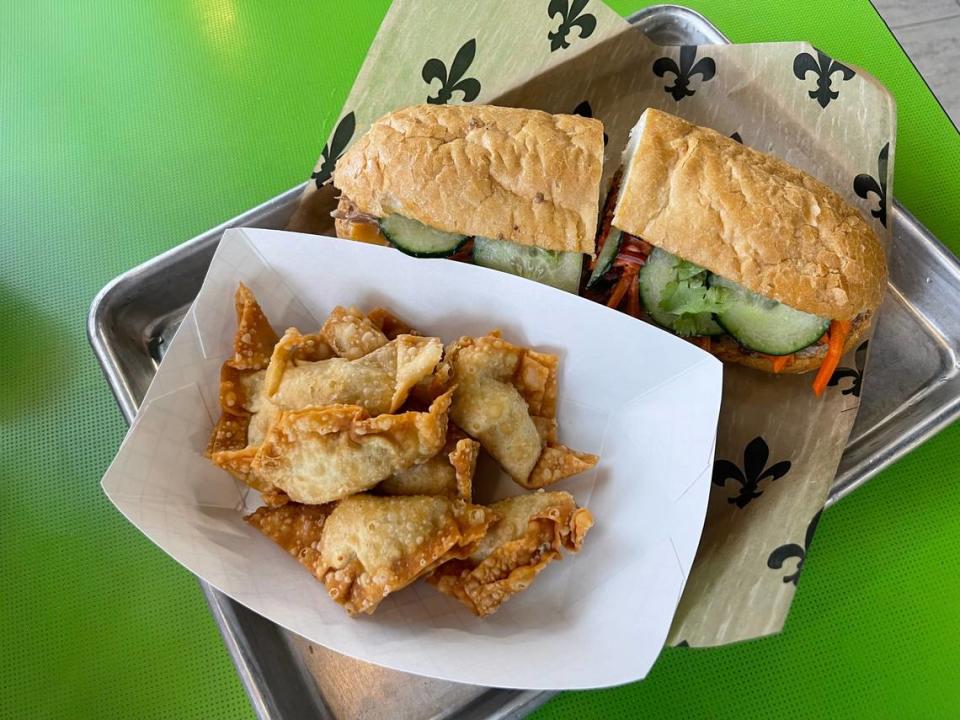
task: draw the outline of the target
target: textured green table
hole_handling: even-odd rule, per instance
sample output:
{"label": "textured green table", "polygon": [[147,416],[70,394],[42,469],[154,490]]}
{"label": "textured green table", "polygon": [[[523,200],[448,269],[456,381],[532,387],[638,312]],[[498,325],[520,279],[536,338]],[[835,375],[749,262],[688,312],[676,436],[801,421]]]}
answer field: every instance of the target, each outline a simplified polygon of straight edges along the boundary
{"label": "textured green table", "polygon": [[[94,293],[114,275],[290,187],[308,175],[388,4],[388,0],[256,2],[249,0],[33,0],[0,4],[0,235],[4,257],[0,275],[0,717],[249,718],[251,709],[193,577],[143,538],[104,500],[97,483],[126,429],[83,336],[85,315]],[[666,650],[646,682],[613,690],[562,695],[537,713],[538,720],[591,717],[940,717],[960,714],[960,484],[956,467],[960,430],[955,425],[824,515],[785,632],[776,638],[715,650]],[[960,138],[867,0],[687,0],[736,42],[807,39],[833,56],[866,68],[888,85],[900,104],[895,194],[944,242],[960,251]],[[646,2],[617,0],[611,4],[626,15]]]}

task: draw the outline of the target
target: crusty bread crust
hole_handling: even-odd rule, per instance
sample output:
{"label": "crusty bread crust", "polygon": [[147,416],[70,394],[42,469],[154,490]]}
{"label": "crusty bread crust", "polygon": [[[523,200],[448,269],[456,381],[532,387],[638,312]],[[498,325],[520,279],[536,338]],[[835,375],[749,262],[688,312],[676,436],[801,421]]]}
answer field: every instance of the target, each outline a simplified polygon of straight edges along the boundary
{"label": "crusty bread crust", "polygon": [[[770,373],[773,373],[772,356],[754,353],[743,348],[731,336],[725,335],[711,339],[710,352],[723,362],[730,362]],[[827,350],[826,343],[806,348],[795,355],[787,366],[779,374],[801,374],[817,370],[824,360]],[[860,344],[871,326],[872,314],[867,314],[855,321],[844,347],[843,353],[845,354]]]}
{"label": "crusty bread crust", "polygon": [[602,125],[598,120],[568,115],[552,115],[541,111],[487,106],[424,105],[411,106],[382,117],[337,161],[333,183],[362,211],[378,217],[397,213],[443,231],[505,239],[550,250],[592,253],[594,249],[604,146]]}
{"label": "crusty bread crust", "polygon": [[766,297],[770,297],[799,310],[832,319],[847,320],[879,306],[886,283],[886,259],[882,245],[863,216],[826,185],[777,158],[742,145],[710,129],[699,127],[672,115],[647,108],[634,131],[640,136],[632,138],[613,225]]}

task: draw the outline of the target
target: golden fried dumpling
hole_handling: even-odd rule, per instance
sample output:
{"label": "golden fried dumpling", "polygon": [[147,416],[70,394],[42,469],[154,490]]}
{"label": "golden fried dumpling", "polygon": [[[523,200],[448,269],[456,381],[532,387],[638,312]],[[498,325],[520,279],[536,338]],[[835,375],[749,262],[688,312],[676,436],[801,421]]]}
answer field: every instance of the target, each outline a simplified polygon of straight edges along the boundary
{"label": "golden fried dumpling", "polygon": [[411,390],[418,382],[430,376],[442,356],[443,347],[440,339],[401,335],[357,359],[332,358],[316,362],[298,362],[294,355],[301,344],[301,334],[291,327],[277,344],[272,356],[265,380],[266,395],[275,406],[285,410],[297,410],[314,406],[343,404],[360,406],[371,415],[394,412],[405,402]]}
{"label": "golden fried dumpling", "polygon": [[472,553],[466,558],[453,560],[441,566],[430,576],[429,581],[445,593],[460,600],[475,614],[482,617],[493,613],[511,596],[528,588],[535,578],[551,561],[561,559],[561,547],[578,552],[587,532],[593,524],[593,517],[586,508],[578,508],[572,495],[565,492],[540,492],[503,499],[489,506],[499,517]]}
{"label": "golden fried dumpling", "polygon": [[558,359],[553,355],[537,352],[511,344],[495,334],[478,338],[462,338],[448,348],[445,360],[452,369],[452,382],[456,387],[451,412],[452,419],[470,435],[480,441],[483,447],[518,484],[530,489],[539,488],[590,468],[597,463],[597,456],[575,451],[555,442]]}
{"label": "golden fried dumpling", "polygon": [[[266,370],[278,339],[251,290],[240,282],[235,295],[237,327],[234,338],[234,356],[221,366],[219,392],[220,416],[213,430],[206,453],[211,458],[216,454],[220,459],[219,464],[237,479],[260,491],[268,503],[284,503],[287,497],[275,488],[250,476],[250,468],[252,460],[270,425],[276,418],[278,411],[265,393]],[[289,352],[290,361],[313,362],[331,357],[333,353],[323,338],[318,335],[303,336],[298,346]]]}
{"label": "golden fried dumpling", "polygon": [[360,494],[342,500],[325,521],[320,545],[321,575],[331,598],[345,607],[350,614],[371,613],[387,595],[408,585],[449,559],[469,556],[496,517],[494,512],[484,507],[442,497],[417,496],[389,497]]}
{"label": "golden fried dumpling", "polygon": [[[371,418],[358,406],[336,405],[280,413],[249,465],[249,472],[257,483],[277,488],[297,502],[312,504],[325,503],[367,490],[391,475],[428,460],[440,452],[446,442],[450,393],[437,399],[427,412],[408,412],[396,415],[385,414]],[[226,459],[215,453],[212,458],[218,465]]]}
{"label": "golden fried dumpling", "polygon": [[222,365],[220,375],[219,400],[221,415],[213,430],[207,449],[208,454],[224,450],[237,450],[248,446],[248,427],[250,423],[253,385],[262,377],[278,338],[249,288],[240,283],[235,294],[235,307],[237,326],[234,338],[234,356]]}
{"label": "golden fried dumpling", "polygon": [[358,359],[387,344],[388,338],[377,324],[355,307],[347,308],[338,305],[328,317],[321,329],[320,333],[338,356],[350,360]]}
{"label": "golden fried dumpling", "polygon": [[448,429],[447,441],[444,449],[430,460],[397,473],[382,481],[376,488],[377,493],[387,495],[426,495],[459,498],[469,502],[472,498],[472,486],[480,447],[479,443],[456,432],[455,425]]}

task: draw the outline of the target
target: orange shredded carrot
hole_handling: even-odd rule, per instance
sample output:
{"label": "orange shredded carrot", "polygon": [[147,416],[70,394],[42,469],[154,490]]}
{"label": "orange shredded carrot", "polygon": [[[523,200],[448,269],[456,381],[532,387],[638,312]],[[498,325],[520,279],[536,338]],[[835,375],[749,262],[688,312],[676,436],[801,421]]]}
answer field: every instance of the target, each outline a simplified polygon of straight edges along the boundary
{"label": "orange shredded carrot", "polygon": [[851,321],[842,321],[832,320],[828,332],[829,337],[827,353],[819,369],[812,386],[815,395],[819,397],[823,393],[835,371],[841,358],[846,341],[852,325]]}
{"label": "orange shredded carrot", "polygon": [[626,267],[621,275],[607,303],[607,306],[616,309],[620,304],[631,285],[636,283],[638,269],[631,267]]}
{"label": "orange shredded carrot", "polygon": [[774,373],[780,373],[793,361],[793,355],[771,356],[772,369]]}
{"label": "orange shredded carrot", "polygon": [[627,298],[627,312],[632,316],[639,319],[640,313],[639,284],[638,282],[632,282],[630,286]]}

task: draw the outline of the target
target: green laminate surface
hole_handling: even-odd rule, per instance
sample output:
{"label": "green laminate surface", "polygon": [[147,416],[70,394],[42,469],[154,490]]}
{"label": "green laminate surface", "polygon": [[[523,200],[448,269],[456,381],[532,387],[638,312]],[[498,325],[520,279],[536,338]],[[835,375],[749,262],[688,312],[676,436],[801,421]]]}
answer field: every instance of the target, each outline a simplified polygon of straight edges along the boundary
{"label": "green laminate surface", "polygon": [[[194,578],[139,534],[105,500],[97,484],[126,428],[87,345],[83,327],[90,299],[110,277],[296,184],[309,173],[389,3],[385,0],[260,2],[233,0],[33,0],[0,3],[0,245],[6,256],[0,276],[0,718],[251,718],[252,711]],[[536,713],[538,720],[596,717],[953,717],[960,715],[960,483],[956,483],[960,429],[954,425],[823,516],[785,632],[774,638],[713,650],[666,650],[645,682],[611,690],[563,694]],[[948,245],[960,252],[960,138],[867,0],[778,1],[687,0],[736,42],[807,39],[829,54],[873,72],[897,97],[899,114],[895,194]],[[615,0],[610,4],[625,15],[645,4],[637,0]]]}

